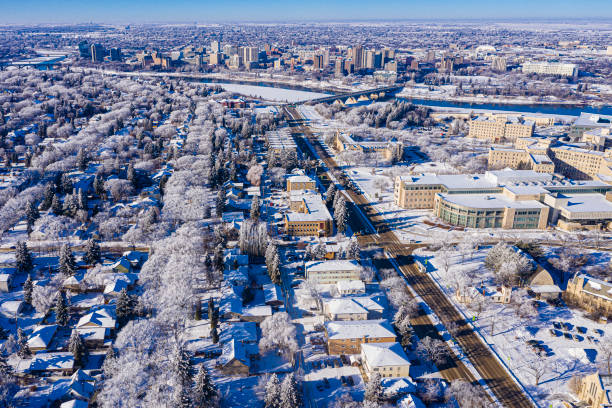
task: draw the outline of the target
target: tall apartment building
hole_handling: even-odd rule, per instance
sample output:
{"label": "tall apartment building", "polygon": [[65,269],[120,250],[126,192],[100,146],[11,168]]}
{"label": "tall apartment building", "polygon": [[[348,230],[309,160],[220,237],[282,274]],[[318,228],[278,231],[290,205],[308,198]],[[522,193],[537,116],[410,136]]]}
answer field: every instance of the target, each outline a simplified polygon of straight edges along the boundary
{"label": "tall apartment building", "polygon": [[351,55],[355,70],[358,70],[364,67],[364,50],[362,46],[360,45],[355,45],[352,49],[352,55]]}
{"label": "tall apartment building", "polygon": [[517,118],[500,116],[492,120],[481,116],[469,121],[469,130],[468,137],[498,142],[502,140],[514,140],[519,138],[532,136],[535,123],[529,120],[521,122]]}
{"label": "tall apartment building", "polygon": [[494,57],[492,61],[492,68],[494,71],[501,72],[506,72],[507,70],[507,63],[506,58],[502,57]]}
{"label": "tall apartment building", "polygon": [[606,53],[608,56],[612,56],[612,45],[611,45],[607,47],[607,49]]}
{"label": "tall apartment building", "polygon": [[576,64],[557,63],[541,62],[525,62],[522,66],[522,73],[533,73],[545,75],[552,75],[559,76],[572,77],[576,76],[578,71]]}
{"label": "tall apartment building", "polygon": [[212,41],[211,44],[211,53],[220,53],[221,49],[221,45],[219,41]]}
{"label": "tall apartment building", "polygon": [[316,54],[318,55],[314,55],[313,64],[314,68],[317,69],[322,69],[323,67],[323,55]]}

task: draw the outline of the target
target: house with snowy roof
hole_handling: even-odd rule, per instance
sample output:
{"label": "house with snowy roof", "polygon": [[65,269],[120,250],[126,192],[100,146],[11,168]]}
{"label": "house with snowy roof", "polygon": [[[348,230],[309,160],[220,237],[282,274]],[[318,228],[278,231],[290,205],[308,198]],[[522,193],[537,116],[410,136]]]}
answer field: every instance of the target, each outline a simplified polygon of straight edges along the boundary
{"label": "house with snowy roof", "polygon": [[54,324],[55,325],[42,325],[36,326],[30,336],[27,342],[29,348],[33,353],[37,353],[42,351],[46,351],[55,335],[58,326]]}
{"label": "house with snowy roof", "polygon": [[222,353],[218,360],[219,369],[226,375],[235,376],[248,376],[250,372],[251,363],[246,351],[246,347],[244,344],[232,339],[223,346]]}
{"label": "house with snowy roof", "polygon": [[[73,373],[74,369],[74,358],[72,352],[55,352],[51,353],[37,353],[29,362],[29,364],[24,371],[34,374],[49,372],[61,373],[65,375],[69,375]],[[24,360],[25,363],[28,360]]]}
{"label": "house with snowy roof", "polygon": [[365,343],[361,345],[361,356],[364,370],[369,378],[373,373],[379,373],[383,378],[388,377],[393,378],[409,376],[410,363],[407,356],[400,343],[395,342],[381,343]]}
{"label": "house with snowy roof", "polygon": [[367,343],[378,343],[395,342],[397,338],[394,330],[387,320],[381,319],[376,320],[340,321],[333,321],[329,322],[325,325],[325,329],[328,341],[328,346],[329,354],[359,354],[361,351],[361,345]]}
{"label": "house with snowy roof", "polygon": [[116,325],[116,319],[113,312],[112,314],[107,308],[100,308],[95,310],[88,313],[80,318],[76,326],[77,330],[79,328],[92,327],[107,328],[111,330],[111,331],[115,329]]}
{"label": "house with snowy roof", "polygon": [[323,307],[324,313],[328,319],[341,321],[348,320],[364,320],[381,318],[385,309],[385,302],[381,296],[362,296],[358,297],[332,299],[324,303]]}
{"label": "house with snowy roof", "polygon": [[568,281],[564,297],[569,303],[574,304],[590,312],[600,312],[605,315],[612,313],[612,282],[608,282],[583,274],[578,274]]}
{"label": "house with snowy roof", "polygon": [[305,268],[306,278],[310,281],[320,284],[335,284],[339,281],[344,280],[360,280],[362,268],[358,262],[354,260],[328,260],[324,261],[310,261],[305,263]]}
{"label": "house with snowy roof", "polygon": [[337,290],[341,295],[356,294],[361,294],[365,293],[365,283],[360,280],[341,280],[336,283]]}
{"label": "house with snowy roof", "polygon": [[273,307],[282,306],[284,302],[280,287],[274,283],[265,284],[262,288],[264,293],[265,304]]}

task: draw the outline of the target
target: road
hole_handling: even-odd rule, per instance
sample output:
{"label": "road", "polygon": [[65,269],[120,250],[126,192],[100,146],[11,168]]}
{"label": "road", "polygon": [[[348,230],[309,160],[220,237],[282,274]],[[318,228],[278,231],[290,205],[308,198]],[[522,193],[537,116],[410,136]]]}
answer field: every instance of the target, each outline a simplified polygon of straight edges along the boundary
{"label": "road", "polygon": [[[370,204],[362,194],[351,190],[344,190],[378,233],[363,234],[359,237],[361,245],[376,245],[382,247],[396,262],[411,288],[424,300],[445,326],[452,322],[457,323],[460,327],[455,339],[476,370],[500,403],[505,407],[512,408],[533,407],[534,405],[472,328],[428,275],[419,271],[410,256],[416,245],[402,244],[393,231],[388,228],[386,221]],[[304,143],[315,149],[314,154],[323,161],[329,170],[334,172],[342,170],[304,123],[303,119],[295,108],[288,106],[284,110],[289,122],[293,127],[298,145],[302,145],[305,154]],[[451,352],[452,357],[439,368],[443,377],[449,381],[464,379],[475,384],[475,379],[467,367]],[[421,338],[425,335],[440,337],[428,316],[421,315],[413,321],[417,335]],[[362,231],[372,230],[362,218],[353,216],[351,222],[363,222]],[[309,143],[302,139],[306,138]]]}

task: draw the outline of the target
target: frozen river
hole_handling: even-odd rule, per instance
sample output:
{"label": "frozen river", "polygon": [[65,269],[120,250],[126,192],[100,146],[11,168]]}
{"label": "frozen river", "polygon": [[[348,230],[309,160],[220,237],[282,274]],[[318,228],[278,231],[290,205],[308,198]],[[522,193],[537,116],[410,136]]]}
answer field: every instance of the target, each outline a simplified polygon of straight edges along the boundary
{"label": "frozen river", "polygon": [[267,86],[261,86],[219,82],[214,84],[221,86],[227,91],[241,94],[247,96],[278,102],[291,102],[289,103],[305,101],[321,97],[329,96],[328,94],[316,92],[290,89]]}

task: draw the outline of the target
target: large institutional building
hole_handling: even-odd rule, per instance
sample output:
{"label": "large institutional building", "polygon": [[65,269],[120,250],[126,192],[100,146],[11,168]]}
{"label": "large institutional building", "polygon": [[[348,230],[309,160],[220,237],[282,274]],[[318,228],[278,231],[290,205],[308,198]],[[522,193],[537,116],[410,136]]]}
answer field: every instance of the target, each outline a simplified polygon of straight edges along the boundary
{"label": "large institutional building", "polygon": [[536,172],[532,170],[507,170],[488,171],[484,174],[468,175],[430,175],[398,176],[395,181],[394,198],[397,205],[403,208],[424,209],[432,209],[435,215],[447,223],[463,227],[481,228],[528,229],[543,229],[550,225],[556,225],[564,229],[571,230],[585,228],[589,229],[607,227],[608,222],[612,221],[612,203],[607,199],[612,197],[612,186],[600,181],[557,180],[550,174]]}
{"label": "large institutional building", "polygon": [[499,142],[503,140],[514,140],[518,138],[533,136],[534,122],[530,120],[521,122],[516,117],[498,116],[491,118],[483,116],[479,116],[474,119],[469,121],[469,130],[468,137],[491,141],[492,142]]}
{"label": "large institutional building", "polygon": [[576,76],[578,71],[576,64],[559,63],[539,62],[527,62],[522,65],[522,73],[533,73],[545,75],[552,75],[561,76],[572,77]]}
{"label": "large institutional building", "polygon": [[590,312],[598,312],[604,315],[612,315],[612,282],[607,282],[593,278],[587,275],[580,274],[575,276],[568,281],[567,288],[564,294],[565,299],[577,305]]}
{"label": "large institutional building", "polygon": [[321,197],[318,193],[307,190],[295,190],[290,193],[290,208],[291,212],[287,213],[284,218],[285,224],[285,232],[290,235],[299,236],[314,236],[318,237],[327,236],[331,234],[333,230],[331,215]]}
{"label": "large institutional building", "polygon": [[334,141],[334,148],[339,152],[350,150],[360,151],[364,153],[379,153],[386,159],[391,159],[395,150],[403,148],[401,143],[392,141],[388,142],[364,141],[355,141],[350,134],[337,132]]}

